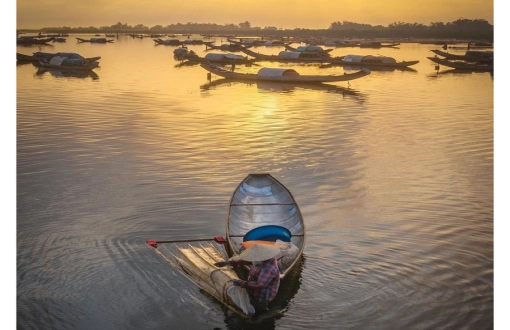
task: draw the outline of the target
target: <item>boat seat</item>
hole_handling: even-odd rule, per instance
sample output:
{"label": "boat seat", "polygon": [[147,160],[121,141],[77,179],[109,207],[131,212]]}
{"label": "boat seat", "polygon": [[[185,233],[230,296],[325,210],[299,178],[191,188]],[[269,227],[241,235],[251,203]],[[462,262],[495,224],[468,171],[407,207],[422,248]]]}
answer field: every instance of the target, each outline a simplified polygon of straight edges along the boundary
{"label": "boat seat", "polygon": [[291,242],[291,232],[286,228],[281,226],[273,225],[264,225],[266,226],[261,226],[253,229],[246,233],[243,238],[243,242],[259,240],[266,241],[276,242],[276,240],[280,240],[286,242]]}
{"label": "boat seat", "polygon": [[276,242],[275,241],[257,240],[252,240],[248,241],[245,241],[241,243],[243,249],[247,249],[253,245],[258,244],[273,246],[274,246]]}

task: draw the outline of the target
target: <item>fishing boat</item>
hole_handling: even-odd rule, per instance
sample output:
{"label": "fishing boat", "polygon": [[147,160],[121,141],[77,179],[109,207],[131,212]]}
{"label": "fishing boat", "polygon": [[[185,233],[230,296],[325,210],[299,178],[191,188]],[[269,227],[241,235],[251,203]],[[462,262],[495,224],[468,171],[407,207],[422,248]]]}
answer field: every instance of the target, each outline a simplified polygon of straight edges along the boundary
{"label": "fishing boat", "polygon": [[373,55],[362,55],[350,54],[345,56],[340,59],[331,59],[330,62],[331,64],[338,65],[356,67],[376,68],[380,67],[395,68],[405,68],[419,63],[419,60],[407,61],[398,61],[392,57],[380,55],[375,56]]}
{"label": "fishing boat", "polygon": [[472,62],[452,60],[444,59],[436,57],[426,57],[431,61],[444,66],[460,70],[464,70],[474,72],[492,72],[494,68],[493,63],[484,63]]}
{"label": "fishing boat", "polygon": [[201,66],[206,70],[213,74],[226,78],[234,80],[255,81],[287,82],[298,83],[320,83],[331,82],[348,81],[360,78],[368,75],[372,72],[368,69],[364,68],[358,71],[351,73],[345,73],[341,75],[301,75],[293,69],[287,68],[262,68],[256,73],[239,73],[206,63],[201,63]]}
{"label": "fishing boat", "polygon": [[176,46],[179,46],[183,44],[182,41],[181,41],[177,39],[167,39],[155,38],[157,39],[153,39],[156,45]]}
{"label": "fishing boat", "polygon": [[[332,58],[328,52],[306,51],[280,51],[278,55],[270,55],[262,54],[245,48],[241,50],[246,54],[259,60],[277,62],[283,62],[290,63],[288,62],[299,63],[325,63],[330,62]],[[342,59],[340,58],[336,58],[337,60]]]}
{"label": "fishing boat", "polygon": [[188,53],[181,55],[178,59],[196,64],[203,63],[209,63],[221,65],[244,64],[251,64],[255,62],[255,59],[250,59],[245,56],[238,55],[234,54],[224,53],[209,53],[202,57],[199,56],[195,53],[188,52]]}
{"label": "fishing boat", "polygon": [[319,46],[313,45],[307,45],[303,46],[293,47],[288,44],[284,45],[284,46],[287,51],[294,52],[309,52],[328,53],[334,50],[332,49],[334,48],[326,49],[325,49]]}
{"label": "fishing boat", "polygon": [[74,53],[56,53],[58,54],[50,57],[44,57],[38,58],[40,67],[50,69],[57,69],[60,71],[87,71],[95,69],[99,66],[99,61],[89,61],[82,56],[78,54]]}
{"label": "fishing boat", "polygon": [[101,37],[97,37],[88,39],[78,38],[78,37],[76,38],[79,43],[87,42],[94,43],[113,43],[114,41],[113,39],[109,39]]}
{"label": "fishing boat", "polygon": [[231,52],[241,52],[243,48],[248,47],[253,47],[251,46],[241,46],[243,45],[228,43],[230,44],[213,45],[206,45],[206,51],[211,50],[219,50]]}
{"label": "fishing boat", "polygon": [[473,51],[469,50],[462,54],[454,54],[443,51],[436,49],[430,50],[437,55],[449,60],[460,60],[472,62],[489,63],[494,62],[494,51]]}
{"label": "fishing boat", "polygon": [[[66,54],[70,54],[71,53],[66,53],[60,52],[56,53],[40,52],[34,52],[33,55],[30,55],[19,53],[17,51],[16,55],[17,61],[24,62],[32,62],[38,64],[40,59],[41,60],[48,59],[48,60],[55,56],[66,56]],[[92,62],[97,61],[101,59],[101,56],[98,56],[94,57],[90,57],[84,59],[87,61]]]}
{"label": "fishing boat", "polygon": [[[236,259],[242,251],[255,244],[268,245],[279,248],[281,253],[277,256],[281,280],[292,276],[301,260],[305,244],[305,224],[299,208],[294,198],[288,189],[270,174],[250,174],[240,182],[231,197],[226,222],[226,238],[221,237],[173,240],[147,240],[146,244],[155,250],[166,261],[195,283],[202,289],[231,311],[244,318],[252,318],[255,309],[249,303],[249,297],[246,289],[233,285],[232,281],[246,276],[246,266],[235,266],[219,267],[214,264],[229,259]],[[281,285],[278,293],[287,291]]]}
{"label": "fishing boat", "polygon": [[16,40],[17,45],[43,45],[47,44],[55,39],[54,37],[44,38],[42,38],[38,36],[20,36],[22,37],[17,37]]}
{"label": "fishing boat", "polygon": [[359,43],[359,47],[362,48],[394,48],[400,45],[400,43],[382,43],[378,41],[363,41]]}

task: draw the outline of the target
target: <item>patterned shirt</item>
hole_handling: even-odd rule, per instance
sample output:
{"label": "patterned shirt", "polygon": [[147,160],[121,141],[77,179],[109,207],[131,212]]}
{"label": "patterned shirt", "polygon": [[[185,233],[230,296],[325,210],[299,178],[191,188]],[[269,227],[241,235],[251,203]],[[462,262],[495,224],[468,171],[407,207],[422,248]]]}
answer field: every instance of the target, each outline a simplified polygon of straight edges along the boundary
{"label": "patterned shirt", "polygon": [[264,305],[266,305],[273,300],[277,293],[280,282],[280,274],[276,258],[270,260],[256,266],[255,265],[250,268],[248,276],[248,281],[243,282],[242,286],[250,290],[253,298],[258,302]]}

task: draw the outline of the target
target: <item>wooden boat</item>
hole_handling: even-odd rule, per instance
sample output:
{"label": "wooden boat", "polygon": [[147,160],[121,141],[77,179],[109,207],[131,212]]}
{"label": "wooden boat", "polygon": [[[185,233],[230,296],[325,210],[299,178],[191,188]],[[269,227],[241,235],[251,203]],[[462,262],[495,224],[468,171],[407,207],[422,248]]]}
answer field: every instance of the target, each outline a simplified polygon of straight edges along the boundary
{"label": "wooden boat", "polygon": [[[244,244],[266,244],[279,247],[281,251],[279,257],[280,274],[281,280],[292,275],[302,260],[302,255],[305,244],[305,227],[303,217],[295,200],[288,189],[282,184],[269,174],[250,174],[238,185],[231,197],[227,219],[226,239],[222,237],[159,241],[153,240],[147,240],[147,245],[151,247],[167,262],[193,281],[202,289],[230,310],[245,318],[251,317],[254,311],[249,305],[249,299],[247,291],[240,287],[233,286],[232,280],[244,278],[246,269],[241,266],[234,268],[230,266],[224,267],[216,267],[214,263],[231,258],[235,259],[240,253]],[[278,295],[283,294],[286,290],[281,283]]]}
{"label": "wooden boat", "polygon": [[188,53],[179,57],[180,60],[185,60],[196,64],[201,63],[208,63],[225,65],[240,64],[251,64],[255,62],[255,59],[250,59],[244,56],[226,53],[208,53],[203,58],[194,53],[188,52]]}
{"label": "wooden boat", "polygon": [[323,63],[330,62],[333,58],[339,60],[342,58],[338,57],[332,58],[329,54],[325,52],[320,52],[298,51],[294,52],[288,51],[282,51],[277,55],[268,55],[255,52],[245,48],[241,50],[246,54],[255,58],[258,60],[266,61],[292,63]]}
{"label": "wooden boat", "polygon": [[200,90],[208,90],[215,89],[221,86],[231,86],[234,84],[238,84],[255,85],[257,89],[275,92],[287,92],[297,90],[307,90],[322,91],[328,93],[336,93],[345,96],[351,96],[358,99],[361,103],[363,100],[363,95],[354,89],[342,87],[334,84],[322,83],[295,83],[259,81],[254,83],[255,82],[235,80],[224,78],[212,80],[207,83],[200,86]]}
{"label": "wooden boat", "polygon": [[256,73],[238,73],[205,63],[201,63],[202,67],[209,72],[222,77],[235,80],[256,81],[286,82],[301,83],[319,83],[345,81],[348,81],[360,78],[370,74],[370,70],[365,68],[359,71],[352,73],[345,73],[342,75],[301,75],[293,69],[277,68],[262,68]]}
{"label": "wooden boat", "polygon": [[166,39],[156,38],[158,39],[153,39],[156,45],[160,45],[175,46],[179,46],[183,44],[180,40],[176,39]]}
{"label": "wooden boat", "polygon": [[206,45],[206,51],[211,50],[219,50],[231,52],[241,52],[243,48],[248,47],[252,47],[250,46],[243,46],[238,44],[234,44],[230,43],[231,44],[223,44],[218,46],[209,44]]}
{"label": "wooden boat", "polygon": [[346,66],[358,67],[375,68],[383,67],[392,68],[402,68],[411,66],[420,62],[418,60],[410,61],[405,61],[397,62],[394,58],[386,56],[378,55],[377,56],[371,55],[358,55],[350,54],[338,59],[331,59],[330,62],[332,64]]}
{"label": "wooden boat", "polygon": [[87,42],[94,43],[113,43],[114,41],[113,39],[109,39],[101,37],[87,39],[79,38],[77,36],[76,40],[77,39],[79,43]]}
{"label": "wooden boat", "polygon": [[444,59],[436,57],[426,57],[430,60],[440,65],[456,69],[463,70],[481,72],[492,72],[494,68],[493,63],[482,63],[474,62],[460,61]]}
{"label": "wooden boat", "polygon": [[279,260],[280,275],[283,279],[296,264],[302,255],[305,244],[305,224],[298,205],[290,191],[270,174],[250,174],[240,183],[231,198],[227,220],[227,241],[230,255],[237,255],[241,253],[244,244],[248,241],[255,241],[259,240],[275,242],[280,241],[289,242],[293,251]]}
{"label": "wooden boat", "polygon": [[465,54],[459,55],[461,54],[453,54],[436,49],[430,50],[437,55],[441,56],[446,59],[451,60],[461,60],[471,62],[492,63],[494,59],[494,51],[466,51]]}
{"label": "wooden boat", "polygon": [[400,45],[400,43],[382,43],[378,41],[363,41],[365,42],[360,42],[359,45],[360,48],[385,48],[392,47],[390,48],[396,47]]}
{"label": "wooden boat", "polygon": [[55,39],[54,37],[44,38],[42,38],[38,36],[20,36],[22,37],[17,37],[16,41],[17,45],[42,45],[47,44]]}
{"label": "wooden boat", "polygon": [[94,69],[99,66],[99,61],[89,61],[80,55],[75,53],[56,53],[58,54],[51,57],[39,57],[39,65],[43,68],[51,69],[55,69],[59,71],[89,71]]}
{"label": "wooden boat", "polygon": [[[41,59],[50,59],[54,56],[65,56],[70,53],[60,53],[62,52],[56,53],[38,52],[34,52],[33,55],[28,55],[20,53],[16,53],[16,57],[18,61],[24,62],[28,62],[39,63],[40,58]],[[101,56],[97,56],[95,57],[89,57],[84,59],[88,61],[91,62],[97,61],[101,59]]]}
{"label": "wooden boat", "polygon": [[309,45],[303,46],[293,47],[287,44],[284,46],[287,51],[296,52],[310,52],[327,53],[331,52],[333,49],[323,49],[323,48],[319,46]]}

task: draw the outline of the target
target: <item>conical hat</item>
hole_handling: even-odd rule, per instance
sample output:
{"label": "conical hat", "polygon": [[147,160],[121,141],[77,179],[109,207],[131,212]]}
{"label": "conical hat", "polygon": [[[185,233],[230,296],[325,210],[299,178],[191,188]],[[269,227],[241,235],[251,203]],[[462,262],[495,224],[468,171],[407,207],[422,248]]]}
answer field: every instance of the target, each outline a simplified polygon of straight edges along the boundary
{"label": "conical hat", "polygon": [[275,247],[261,244],[254,244],[240,254],[239,258],[246,261],[263,261],[274,258],[276,256],[280,253],[280,249]]}

